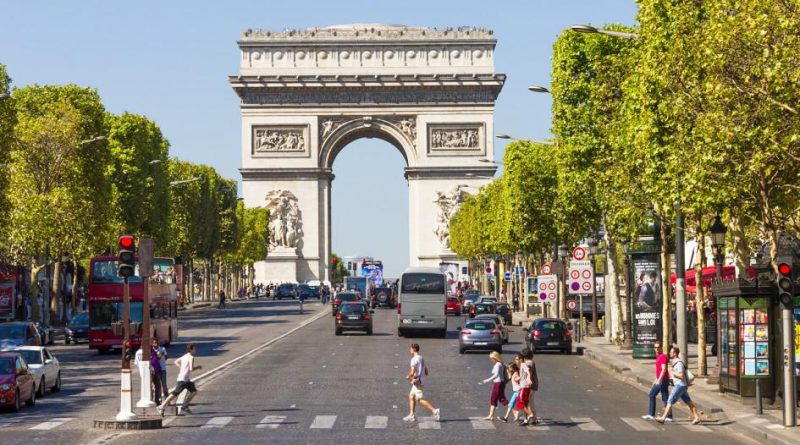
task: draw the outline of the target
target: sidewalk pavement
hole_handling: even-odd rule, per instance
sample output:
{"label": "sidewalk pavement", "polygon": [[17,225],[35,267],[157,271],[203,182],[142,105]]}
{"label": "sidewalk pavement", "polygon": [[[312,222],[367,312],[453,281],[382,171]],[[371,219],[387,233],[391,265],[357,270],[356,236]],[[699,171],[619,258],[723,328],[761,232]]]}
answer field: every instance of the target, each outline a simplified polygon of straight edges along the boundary
{"label": "sidewalk pavement", "polygon": [[[764,398],[763,415],[757,417],[754,398],[742,399],[732,394],[723,394],[718,391],[718,384],[708,384],[705,378],[697,377],[689,392],[699,410],[704,421],[715,422],[741,434],[763,443],[779,445],[800,445],[800,427],[786,429],[783,425],[781,405],[770,406],[768,400]],[[655,376],[655,359],[633,359],[630,350],[626,351],[611,343],[604,337],[584,337],[581,343],[574,343],[577,352],[594,365],[600,368],[616,374],[618,378],[640,389],[645,393],[649,392]],[[688,358],[689,368],[698,376],[697,344],[689,344]],[[534,318],[527,318],[524,313],[513,313],[513,323],[527,325]],[[717,357],[710,356],[710,346],[707,358],[707,373],[713,373]],[[646,414],[648,401],[647,396],[642,394],[642,414]],[[682,403],[675,407],[686,408]]]}

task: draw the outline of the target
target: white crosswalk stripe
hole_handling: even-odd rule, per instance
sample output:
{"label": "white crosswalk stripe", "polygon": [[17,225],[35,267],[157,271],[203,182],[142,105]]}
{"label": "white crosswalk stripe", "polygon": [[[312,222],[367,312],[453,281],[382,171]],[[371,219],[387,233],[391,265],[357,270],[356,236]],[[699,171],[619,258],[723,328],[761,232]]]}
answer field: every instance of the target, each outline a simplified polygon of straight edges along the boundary
{"label": "white crosswalk stripe", "polygon": [[387,427],[388,423],[388,416],[367,416],[364,428],[367,429],[382,429]]}
{"label": "white crosswalk stripe", "polygon": [[579,429],[586,431],[604,431],[606,430],[591,418],[576,418],[571,418],[572,422],[576,423]]}
{"label": "white crosswalk stripe", "polygon": [[73,418],[53,418],[48,421],[40,423],[30,428],[30,430],[50,430],[55,428],[69,421],[73,420]]}
{"label": "white crosswalk stripe", "polygon": [[627,424],[632,428],[637,431],[659,431],[659,429],[653,424],[645,420],[640,418],[636,418],[622,417],[621,420]]}
{"label": "white crosswalk stripe", "polygon": [[273,429],[277,429],[286,418],[286,416],[265,416],[255,427],[260,429],[264,428]]}
{"label": "white crosswalk stripe", "polygon": [[310,428],[315,429],[331,429],[334,425],[336,421],[337,417],[336,415],[317,415],[310,426]]}
{"label": "white crosswalk stripe", "polygon": [[232,421],[235,417],[226,416],[221,417],[214,417],[210,419],[207,423],[202,426],[202,428],[221,428],[225,426]]}
{"label": "white crosswalk stripe", "polygon": [[436,421],[433,417],[419,417],[418,420],[419,425],[419,429],[441,429],[440,422]]}
{"label": "white crosswalk stripe", "polygon": [[483,430],[492,429],[496,429],[493,423],[480,417],[469,417],[473,429]]}
{"label": "white crosswalk stripe", "polygon": [[690,431],[695,432],[704,433],[708,433],[713,432],[713,430],[703,425],[698,424],[698,425],[687,424],[683,426]]}

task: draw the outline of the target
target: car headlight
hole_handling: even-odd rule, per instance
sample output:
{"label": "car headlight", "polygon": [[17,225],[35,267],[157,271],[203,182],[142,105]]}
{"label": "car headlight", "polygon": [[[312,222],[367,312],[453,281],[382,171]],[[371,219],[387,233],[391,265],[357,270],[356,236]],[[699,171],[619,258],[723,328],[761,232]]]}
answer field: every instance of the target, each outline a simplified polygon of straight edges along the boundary
{"label": "car headlight", "polygon": [[4,384],[0,385],[0,391],[7,391],[11,389],[12,387],[12,385],[10,384]]}
{"label": "car headlight", "polygon": [[66,327],[65,331],[67,334],[72,335],[73,333],[73,331],[71,329],[67,328]]}

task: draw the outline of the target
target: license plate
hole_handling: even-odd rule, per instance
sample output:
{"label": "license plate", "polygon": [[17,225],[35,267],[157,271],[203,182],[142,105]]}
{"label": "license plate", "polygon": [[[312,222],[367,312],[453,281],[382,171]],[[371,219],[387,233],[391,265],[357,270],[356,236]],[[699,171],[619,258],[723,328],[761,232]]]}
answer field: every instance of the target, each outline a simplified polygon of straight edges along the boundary
{"label": "license plate", "polygon": [[560,344],[557,342],[548,342],[547,345],[550,346],[556,346]]}
{"label": "license plate", "polygon": [[475,342],[474,344],[478,346],[483,346],[488,344],[488,342]]}
{"label": "license plate", "polygon": [[348,320],[357,320],[360,318],[357,316],[347,316]]}
{"label": "license plate", "polygon": [[423,324],[429,324],[433,322],[429,320],[419,320],[415,322],[418,322],[416,323]]}

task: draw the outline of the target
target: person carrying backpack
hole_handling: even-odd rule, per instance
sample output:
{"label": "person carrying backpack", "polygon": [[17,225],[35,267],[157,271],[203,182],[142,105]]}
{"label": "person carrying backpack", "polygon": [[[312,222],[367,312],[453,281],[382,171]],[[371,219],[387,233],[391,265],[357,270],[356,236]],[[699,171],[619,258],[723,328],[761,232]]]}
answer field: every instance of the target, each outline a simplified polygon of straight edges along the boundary
{"label": "person carrying backpack", "polygon": [[693,417],[692,424],[695,425],[701,422],[697,407],[690,398],[688,392],[688,388],[694,377],[688,369],[683,361],[679,358],[680,348],[673,346],[670,350],[670,357],[673,359],[672,370],[670,374],[674,385],[666,405],[664,413],[661,417],[656,417],[656,421],[663,424],[670,414],[673,407],[679,399],[688,405]]}
{"label": "person carrying backpack", "polygon": [[495,417],[495,413],[498,402],[508,406],[508,401],[505,396],[505,389],[508,379],[508,373],[506,368],[502,361],[502,355],[494,350],[489,356],[491,361],[493,362],[492,375],[488,378],[479,382],[481,384],[492,382],[493,385],[490,397],[490,410],[488,416],[483,419],[493,421]]}

